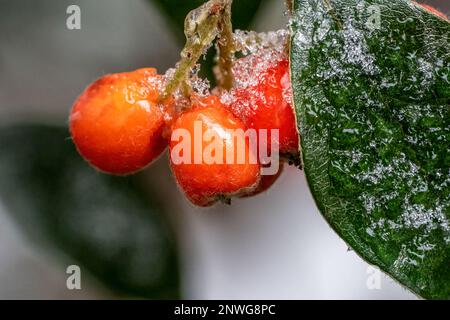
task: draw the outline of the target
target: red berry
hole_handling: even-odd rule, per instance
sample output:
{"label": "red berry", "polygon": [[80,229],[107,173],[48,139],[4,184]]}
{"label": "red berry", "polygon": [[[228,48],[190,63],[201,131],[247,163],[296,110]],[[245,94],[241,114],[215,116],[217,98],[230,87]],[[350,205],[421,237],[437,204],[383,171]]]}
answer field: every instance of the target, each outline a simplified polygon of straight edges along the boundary
{"label": "red berry", "polygon": [[418,3],[416,2],[417,4],[430,12],[444,19],[448,20],[448,19],[447,15],[438,10],[431,6],[426,4]]}
{"label": "red berry", "polygon": [[167,145],[167,140],[162,137],[162,132],[165,126],[164,115],[158,103],[158,84],[161,78],[152,67],[129,72],[107,75],[97,80],[86,89],[76,101],[72,109],[70,117],[70,128],[73,140],[80,154],[92,165],[100,170],[108,173],[124,175],[140,170],[161,154]]}
{"label": "red berry", "polygon": [[281,155],[295,161],[299,160],[299,141],[294,112],[291,100],[292,96],[289,72],[289,62],[284,58],[274,62],[270,63],[268,67],[262,68],[253,66],[255,57],[247,57],[238,63],[246,63],[248,68],[253,68],[257,71],[250,72],[250,76],[254,79],[245,84],[245,81],[240,81],[245,85],[238,84],[231,92],[231,97],[230,110],[238,117],[242,120],[247,127],[258,130],[263,129],[275,129],[279,129],[279,141],[276,141],[273,137],[269,137],[267,147],[270,152],[271,143],[278,143],[279,151]]}
{"label": "red berry", "polygon": [[[172,125],[172,138],[170,144],[170,157],[171,167],[181,188],[191,202],[199,206],[208,206],[221,199],[228,199],[232,196],[250,192],[258,185],[260,178],[260,166],[250,148],[248,140],[242,134],[233,136],[229,133],[240,131],[244,133],[246,129],[243,123],[230,112],[220,101],[218,97],[210,96],[193,102],[192,109],[180,115]],[[244,154],[243,161],[238,161],[240,151]],[[206,156],[213,156],[215,161],[207,160]],[[216,147],[214,151],[210,148],[213,141]],[[226,158],[227,153],[232,155],[231,161]],[[204,136],[207,131],[210,135],[211,140]],[[184,162],[180,161],[182,157]]]}

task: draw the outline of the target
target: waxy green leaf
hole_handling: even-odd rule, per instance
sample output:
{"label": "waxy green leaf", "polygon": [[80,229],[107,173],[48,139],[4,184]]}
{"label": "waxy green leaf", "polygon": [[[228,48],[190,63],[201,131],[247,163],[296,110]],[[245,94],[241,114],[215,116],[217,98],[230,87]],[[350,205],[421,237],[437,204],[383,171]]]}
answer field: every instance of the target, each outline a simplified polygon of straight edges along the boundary
{"label": "waxy green leaf", "polygon": [[417,294],[426,298],[450,299],[450,23],[428,12],[408,0],[293,0],[291,28],[291,75],[305,171],[312,193],[320,210],[333,229],[365,260],[379,267]]}

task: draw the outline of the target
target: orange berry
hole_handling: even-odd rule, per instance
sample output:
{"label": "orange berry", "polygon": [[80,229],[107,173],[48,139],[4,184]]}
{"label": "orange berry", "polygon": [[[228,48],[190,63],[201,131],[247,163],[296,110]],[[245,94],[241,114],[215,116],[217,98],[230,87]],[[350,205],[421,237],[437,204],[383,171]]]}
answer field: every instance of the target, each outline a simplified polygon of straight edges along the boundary
{"label": "orange berry", "polygon": [[162,132],[165,126],[164,115],[158,103],[158,84],[161,79],[154,68],[145,68],[130,72],[120,73],[103,76],[88,87],[75,102],[70,115],[70,129],[73,140],[80,154],[93,166],[104,172],[123,175],[135,172],[143,168],[160,155],[167,145],[167,140],[162,137]]}
{"label": "orange berry", "polygon": [[260,178],[260,166],[257,162],[256,155],[252,152],[248,139],[238,132],[244,133],[246,129],[243,123],[224,107],[218,97],[210,96],[193,102],[192,109],[180,115],[172,125],[172,138],[170,144],[170,158],[171,166],[179,185],[191,202],[199,206],[209,206],[221,199],[226,200],[235,195],[239,195],[253,190],[258,185]]}

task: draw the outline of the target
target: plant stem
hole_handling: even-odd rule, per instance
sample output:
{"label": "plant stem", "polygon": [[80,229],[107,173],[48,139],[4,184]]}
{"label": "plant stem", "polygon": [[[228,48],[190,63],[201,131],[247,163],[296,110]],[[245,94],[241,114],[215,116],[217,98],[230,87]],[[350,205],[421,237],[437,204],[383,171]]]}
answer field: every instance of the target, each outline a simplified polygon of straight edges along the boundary
{"label": "plant stem", "polygon": [[289,13],[290,14],[292,15],[293,11],[293,0],[285,0],[286,6]]}
{"label": "plant stem", "polygon": [[234,60],[234,56],[235,50],[233,33],[231,19],[231,14],[232,0],[223,0],[224,12],[220,19],[219,24],[220,33],[217,46],[218,46],[219,55],[218,62],[218,83],[220,87],[226,90],[230,90],[233,86],[234,80],[232,70]]}

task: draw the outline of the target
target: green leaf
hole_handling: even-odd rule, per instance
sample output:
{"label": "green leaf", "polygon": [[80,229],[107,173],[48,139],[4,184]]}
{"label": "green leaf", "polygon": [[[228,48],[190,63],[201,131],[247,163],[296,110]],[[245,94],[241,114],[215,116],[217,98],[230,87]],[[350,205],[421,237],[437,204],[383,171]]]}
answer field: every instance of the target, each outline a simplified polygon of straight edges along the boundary
{"label": "green leaf", "polygon": [[68,263],[74,262],[120,294],[138,296],[149,298],[178,298],[179,288],[178,263],[172,235],[163,218],[163,207],[148,196],[148,192],[144,192],[136,178],[113,177],[98,172],[89,166],[77,153],[66,129],[53,127],[28,125],[0,128],[0,198],[7,208],[33,239],[44,245],[51,245],[70,257]]}
{"label": "green leaf", "polygon": [[414,292],[426,298],[450,298],[450,149],[450,23],[427,12],[411,2],[404,0],[294,0],[291,46],[291,70],[297,119],[300,133],[305,171],[312,193],[320,210],[333,229],[364,259],[382,269]]}

